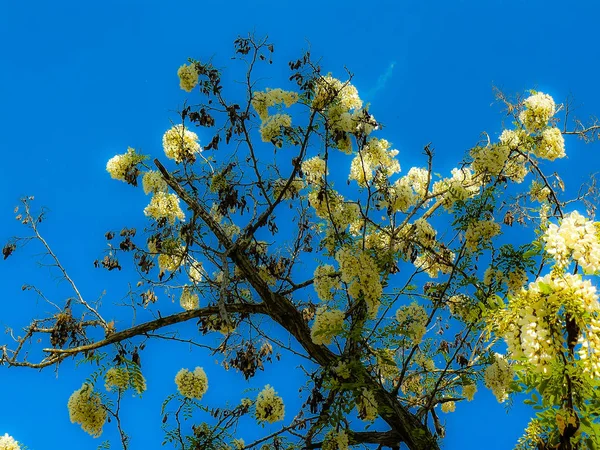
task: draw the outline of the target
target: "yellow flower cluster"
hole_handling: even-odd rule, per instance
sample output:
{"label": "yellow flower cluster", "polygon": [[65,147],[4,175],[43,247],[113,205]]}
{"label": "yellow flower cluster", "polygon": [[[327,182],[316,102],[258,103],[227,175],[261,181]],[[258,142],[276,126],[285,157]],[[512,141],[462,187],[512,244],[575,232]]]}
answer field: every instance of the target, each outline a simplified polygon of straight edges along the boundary
{"label": "yellow flower cluster", "polygon": [[344,315],[343,311],[337,310],[328,310],[324,307],[319,307],[316,313],[314,322],[311,331],[311,338],[313,342],[318,345],[326,345],[331,344],[333,338],[342,332],[344,321]]}
{"label": "yellow flower cluster", "polygon": [[558,158],[562,158],[566,156],[564,139],[560,130],[555,127],[543,129],[540,142],[533,149],[535,155],[542,158],[552,161]]}
{"label": "yellow flower cluster", "polygon": [[202,274],[203,268],[202,263],[196,261],[191,257],[188,258],[191,260],[188,270],[188,276],[191,282],[196,283],[200,283],[203,279],[203,272]]}
{"label": "yellow flower cluster", "polygon": [[471,252],[475,252],[480,248],[485,246],[487,242],[493,237],[500,234],[500,225],[492,220],[487,220],[485,221],[479,221],[472,223],[470,223],[466,231],[465,237],[466,243],[466,248]]}
{"label": "yellow flower cluster", "polygon": [[105,375],[105,387],[107,391],[111,391],[115,389],[119,391],[124,391],[131,387],[135,389],[138,394],[142,394],[146,389],[146,383],[144,378],[139,371],[137,376],[129,369],[126,367],[113,367],[108,370]]}
{"label": "yellow flower cluster", "polygon": [[94,437],[100,436],[102,432],[102,428],[106,420],[107,414],[101,402],[99,395],[93,391],[92,385],[84,383],[81,388],[73,393],[69,399],[68,404],[68,408],[71,422],[80,424],[83,430]]}
{"label": "yellow flower cluster", "polygon": [[183,124],[173,126],[173,127],[163,134],[163,147],[165,154],[168,158],[173,159],[178,163],[185,161],[195,162],[195,154],[201,152],[200,144],[198,142],[198,138],[197,134],[186,129]]}
{"label": "yellow flower cluster", "polygon": [[348,285],[348,293],[352,298],[357,299],[362,295],[366,303],[368,316],[372,319],[376,317],[380,304],[380,300],[382,292],[379,270],[375,261],[367,252],[348,247],[344,247],[337,252],[335,257],[339,264],[341,273],[341,280]]}
{"label": "yellow flower cluster", "polygon": [[21,450],[21,448],[18,443],[18,442],[14,440],[14,438],[7,434],[3,435],[5,436],[0,436],[0,450]]}
{"label": "yellow flower cluster", "polygon": [[525,127],[530,132],[537,132],[547,126],[548,122],[554,115],[556,111],[555,103],[552,97],[547,94],[539,92],[527,98],[524,102],[525,109],[520,113],[519,118]]}
{"label": "yellow flower cluster", "polygon": [[376,169],[388,177],[400,171],[400,165],[396,158],[398,150],[389,150],[391,144],[385,139],[372,138],[367,143],[352,160],[351,164],[349,180],[356,180],[359,186],[364,187],[373,179],[373,173]]}
{"label": "yellow flower cluster", "polygon": [[185,219],[185,215],[179,205],[179,199],[177,195],[172,193],[171,194],[163,192],[156,192],[153,196],[148,206],[144,210],[144,214],[157,220],[164,218],[168,220],[172,224],[174,224],[176,219],[183,221]]}
{"label": "yellow flower cluster", "polygon": [[559,227],[555,224],[550,224],[544,234],[543,238],[545,242],[545,249],[553,258],[558,267],[566,267],[569,263],[570,258],[576,260],[586,273],[593,273],[600,270],[600,241],[599,237],[600,231],[597,224],[587,219],[576,211],[563,217]]}
{"label": "yellow flower cluster", "polygon": [[374,421],[378,416],[378,404],[372,391],[365,388],[363,388],[361,392],[357,397],[356,402],[356,406],[358,411],[358,415],[361,420],[368,421]]}
{"label": "yellow flower cluster", "polygon": [[129,373],[127,369],[123,367],[113,367],[108,370],[105,375],[105,387],[107,391],[111,391],[114,389],[121,391],[127,390],[129,386],[130,378]]}
{"label": "yellow flower cluster", "polygon": [[475,147],[470,152],[473,159],[471,166],[476,175],[482,175],[484,178],[488,176],[497,176],[501,173],[507,162],[510,152],[510,148],[505,145],[489,145],[485,147]]}
{"label": "yellow flower cluster", "polygon": [[330,76],[323,76],[317,80],[315,93],[312,105],[314,109],[319,110],[334,107],[339,105],[340,110],[346,112],[352,109],[360,109],[362,106],[362,102],[355,87],[348,82],[343,82]]}
{"label": "yellow flower cluster", "polygon": [[331,430],[326,436],[323,443],[322,450],[349,450],[349,439],[347,434],[344,429],[337,432]]}
{"label": "yellow flower cluster", "polygon": [[180,80],[180,87],[187,92],[191,92],[198,82],[198,73],[194,64],[188,65],[183,65],[179,68],[177,73]]}
{"label": "yellow flower cluster", "polygon": [[504,357],[500,354],[496,354],[494,363],[488,366],[484,374],[484,382],[487,387],[492,390],[493,393],[500,403],[504,402],[508,397],[509,386],[514,376],[514,371]]}
{"label": "yellow flower cluster", "polygon": [[180,299],[180,305],[183,309],[188,310],[193,310],[198,308],[199,304],[199,300],[198,295],[193,293],[191,288],[189,286],[185,286],[182,291]]}
{"label": "yellow flower cluster", "polygon": [[287,114],[275,114],[270,116],[262,122],[260,129],[261,139],[264,142],[270,142],[281,134],[281,128],[287,128],[291,127],[291,117]]}
{"label": "yellow flower cluster", "polygon": [[426,332],[426,326],[428,319],[428,315],[424,308],[416,303],[412,303],[412,304],[404,306],[398,309],[396,313],[396,319],[400,324],[399,329],[399,333],[412,339],[414,344],[419,344]]}
{"label": "yellow flower cluster", "polygon": [[280,396],[279,397],[270,385],[266,385],[262,391],[258,395],[255,404],[255,416],[258,422],[263,422],[274,423],[283,420],[285,411],[283,400]]}
{"label": "yellow flower cluster", "polygon": [[278,104],[285,104],[286,107],[290,107],[298,101],[299,97],[296,92],[281,90],[283,89],[268,89],[264,92],[257,91],[253,93],[253,97],[251,103],[253,107],[263,122],[267,120],[268,116],[268,108]]}
{"label": "yellow flower cluster", "polygon": [[150,170],[145,173],[142,179],[142,184],[145,194],[160,192],[166,192],[168,188],[166,182],[159,171]]}
{"label": "yellow flower cluster", "polygon": [[322,183],[324,176],[328,174],[326,170],[326,162],[321,158],[317,156],[304,161],[301,166],[303,172],[306,180],[310,184],[318,184]]}
{"label": "yellow flower cluster", "polygon": [[126,175],[132,171],[132,170],[137,164],[145,159],[145,157],[137,153],[133,148],[129,147],[126,153],[112,157],[107,163],[106,169],[113,179],[124,181],[126,181]]}
{"label": "yellow flower cluster", "polygon": [[158,261],[159,269],[163,271],[176,271],[183,262],[184,258],[183,257],[184,248],[175,240],[169,240],[162,242],[160,253],[158,250],[154,240],[150,239],[147,243],[149,252],[152,254],[158,254]]}
{"label": "yellow flower cluster", "polygon": [[182,369],[176,374],[175,381],[178,391],[182,396],[200,400],[206,392],[208,388],[208,380],[205,371],[200,367],[196,367],[194,371],[192,372],[187,369]]}
{"label": "yellow flower cluster", "polygon": [[314,287],[319,298],[324,301],[332,300],[334,295],[331,289],[339,289],[340,285],[338,276],[335,276],[335,270],[333,266],[329,265],[320,265],[315,269],[314,276]]}
{"label": "yellow flower cluster", "polygon": [[475,384],[471,384],[467,385],[462,386],[462,394],[467,400],[468,401],[472,401],[477,390],[477,385]]}
{"label": "yellow flower cluster", "polygon": [[[326,190],[328,191],[323,192],[316,190],[309,191],[308,198],[310,204],[314,209],[317,217],[331,221],[338,229],[345,229],[349,225],[353,225],[351,229],[360,228],[360,209],[357,203],[353,203],[345,202],[344,198],[339,194],[331,189]],[[359,222],[359,226],[355,227],[355,222]]]}
{"label": "yellow flower cluster", "polygon": [[456,405],[454,401],[446,401],[441,404],[441,411],[445,413],[450,413],[455,411],[456,407]]}

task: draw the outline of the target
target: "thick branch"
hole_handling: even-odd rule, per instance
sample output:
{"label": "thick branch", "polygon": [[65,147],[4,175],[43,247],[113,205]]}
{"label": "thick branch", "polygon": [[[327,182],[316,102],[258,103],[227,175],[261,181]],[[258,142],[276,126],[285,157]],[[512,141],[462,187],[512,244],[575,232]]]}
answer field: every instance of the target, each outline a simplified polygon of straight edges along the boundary
{"label": "thick branch", "polygon": [[[261,278],[257,269],[244,252],[243,248],[237,247],[205,208],[182,187],[156,158],[154,162],[168,184],[177,194],[206,224],[216,237],[226,249],[230,257],[263,301],[271,318],[278,323],[291,334],[314,360],[322,366],[329,366],[337,359],[336,355],[324,345],[318,345],[312,342],[310,331],[301,314],[290,300],[280,294],[271,291],[267,283]],[[435,439],[427,428],[419,420],[397,401],[396,396],[385,390],[371,375],[363,366],[352,375],[356,381],[365,383],[375,396],[379,406],[379,412],[381,416],[399,436],[398,441],[403,441],[411,450],[434,450],[439,448]]]}
{"label": "thick branch", "polygon": [[[96,349],[134,337],[149,332],[168,326],[183,322],[196,318],[219,314],[219,306],[212,306],[184,312],[164,317],[132,327],[122,331],[111,334],[103,340],[86,345],[67,349],[59,349],[49,348],[43,350],[46,352],[56,354],[75,354]],[[267,310],[264,304],[235,304],[226,306],[229,313],[236,313],[266,314]]]}

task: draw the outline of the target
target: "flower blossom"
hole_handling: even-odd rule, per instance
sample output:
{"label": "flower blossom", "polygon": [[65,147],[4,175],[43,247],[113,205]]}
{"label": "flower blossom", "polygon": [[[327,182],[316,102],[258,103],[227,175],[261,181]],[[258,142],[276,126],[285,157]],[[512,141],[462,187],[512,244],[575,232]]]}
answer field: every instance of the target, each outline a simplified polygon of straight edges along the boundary
{"label": "flower blossom", "polygon": [[168,158],[173,159],[178,163],[185,161],[195,162],[195,154],[201,152],[200,144],[198,142],[198,137],[196,133],[190,131],[181,124],[174,126],[163,135],[163,147],[165,154]]}
{"label": "flower blossom", "polygon": [[69,399],[68,404],[68,408],[71,422],[80,424],[83,430],[94,437],[100,436],[102,432],[102,428],[106,420],[107,414],[105,409],[102,404],[99,394],[93,391],[93,386],[89,384],[85,383],[81,388],[73,393]]}
{"label": "flower blossom", "polygon": [[255,416],[258,422],[265,422],[274,423],[283,420],[285,411],[283,400],[280,396],[279,397],[270,385],[266,385],[262,391],[258,395],[255,404]]}
{"label": "flower blossom", "polygon": [[196,367],[194,371],[192,372],[187,369],[182,368],[176,375],[175,380],[176,385],[179,392],[182,396],[195,399],[200,400],[206,392],[208,388],[208,380],[205,371],[200,367]]}

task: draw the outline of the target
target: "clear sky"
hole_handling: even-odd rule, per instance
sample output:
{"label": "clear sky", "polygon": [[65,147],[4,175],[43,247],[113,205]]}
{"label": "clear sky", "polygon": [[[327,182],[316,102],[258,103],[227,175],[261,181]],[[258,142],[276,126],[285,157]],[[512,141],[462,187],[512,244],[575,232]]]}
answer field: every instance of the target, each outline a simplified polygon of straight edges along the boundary
{"label": "clear sky", "polygon": [[[144,227],[143,209],[148,199],[137,190],[110,179],[105,170],[106,160],[130,146],[160,157],[162,136],[187,95],[179,89],[176,69],[190,57],[213,60],[217,66],[227,68],[234,38],[250,31],[269,35],[276,48],[273,78],[281,78],[291,60],[310,44],[312,55],[322,58],[322,68],[342,77],[344,65],[355,74],[354,82],[378,120],[385,124],[384,136],[399,150],[402,167],[408,169],[426,143],[433,143],[440,168],[451,169],[484,130],[497,137],[502,128],[501,107],[493,104],[492,84],[511,94],[533,88],[551,94],[559,103],[572,94],[581,117],[600,113],[598,23],[600,3],[593,1],[412,0],[378,1],[232,1],[228,2],[134,1],[0,1],[0,124],[2,165],[0,183],[0,241],[22,232],[11,214],[20,197],[34,194],[37,205],[50,209],[43,231],[86,296],[96,298],[105,290],[105,302],[119,301],[127,291],[127,276],[95,270],[91,264],[104,250],[103,232],[125,226]],[[75,370],[69,361],[56,373],[1,368],[0,434],[9,433],[32,449],[94,449],[102,440],[94,440],[69,421],[66,401],[88,375],[89,367]],[[245,388],[270,384],[293,400],[298,384],[292,382],[297,362],[289,359],[284,367],[269,367],[248,385],[232,372],[224,373],[209,355],[177,351],[159,342],[143,355],[143,367],[149,389],[143,400],[128,398],[125,425],[133,434],[132,449],[159,448],[161,440],[159,407],[162,399],[176,388],[172,378],[180,367],[204,366],[211,382],[205,401],[215,407],[225,398],[238,402]],[[447,424],[446,449],[510,449],[528,421],[529,411],[519,406],[520,396],[509,413],[481,385],[475,402],[458,405],[457,412],[443,417]],[[67,289],[32,262],[33,248],[1,263],[0,324],[20,328],[38,310],[47,311],[48,305],[36,304],[33,294],[20,291],[23,283],[37,284],[58,298]],[[554,163],[572,189],[599,167],[598,145],[586,146],[573,139],[567,139],[568,160]],[[113,426],[107,425],[106,437],[115,437]]]}

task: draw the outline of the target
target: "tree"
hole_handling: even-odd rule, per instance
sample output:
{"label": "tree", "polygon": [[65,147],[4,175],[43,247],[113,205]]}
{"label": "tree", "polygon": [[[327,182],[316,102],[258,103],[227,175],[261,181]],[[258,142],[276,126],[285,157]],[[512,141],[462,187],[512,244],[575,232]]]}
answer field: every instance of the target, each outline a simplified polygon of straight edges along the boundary
{"label": "tree", "polygon": [[[151,223],[142,234],[131,228],[106,232],[108,252],[94,263],[99,269],[121,270],[129,253],[138,277],[128,297],[131,314],[84,298],[39,229],[45,212],[36,213],[28,197],[14,213],[33,234],[28,238],[14,238],[2,249],[5,260],[26,241],[38,242],[73,292],[53,314],[35,319],[12,343],[2,346],[1,365],[34,368],[57,367],[69,357],[98,367],[67,402],[71,420],[93,436],[100,436],[109,419],[119,432],[121,447],[130,448],[131,439],[121,421],[121,399],[127,390],[141,395],[147,388],[141,363],[146,341],[163,338],[202,346],[220,356],[224,369],[235,369],[249,380],[281,351],[296,354],[305,360],[304,404],[299,411],[286,411],[282,398],[268,384],[258,395],[235,406],[208,407],[201,400],[210,383],[202,367],[180,369],[175,376],[177,391],[162,404],[166,442],[179,449],[266,448],[342,449],[361,444],[382,448],[437,449],[445,431],[437,412],[452,412],[458,402],[471,401],[482,382],[503,403],[512,392],[528,392],[537,412],[518,448],[594,449],[599,445],[596,380],[600,375],[600,306],[593,281],[600,268],[600,225],[587,217],[594,217],[594,181],[575,198],[566,200],[561,178],[547,173],[544,164],[565,156],[564,134],[595,141],[600,125],[594,120],[588,126],[569,117],[569,104],[557,105],[549,95],[537,91],[513,100],[498,91],[512,124],[496,141],[489,136],[473,147],[448,177],[436,174],[433,146],[423,148],[423,167],[413,167],[402,176],[396,150],[381,136],[382,128],[351,83],[323,74],[308,52],[289,64],[291,89],[266,89],[257,82],[265,64],[271,64],[274,48],[268,41],[249,37],[235,40],[235,58],[245,64],[243,93],[223,86],[220,69],[194,59],[179,68],[180,87],[190,93],[190,103],[182,108],[178,122],[163,135],[163,148],[171,166],[130,149],[108,161],[107,170],[113,178],[137,187],[139,181],[151,199],[144,211]],[[282,424],[252,443],[236,439],[233,426],[249,417],[259,424]],[[160,314],[161,294],[178,297],[183,311],[165,316]],[[171,331],[187,322],[195,323],[199,332],[188,341]],[[267,335],[261,327],[267,321],[277,324],[282,336]],[[114,324],[125,315],[137,323],[121,329]],[[193,127],[211,138],[202,147]],[[18,448],[7,435],[0,442],[7,448]],[[519,243],[512,228],[529,237]],[[214,346],[209,334],[223,335]],[[586,217],[573,208],[587,208]],[[379,418],[375,431],[368,425]]]}

